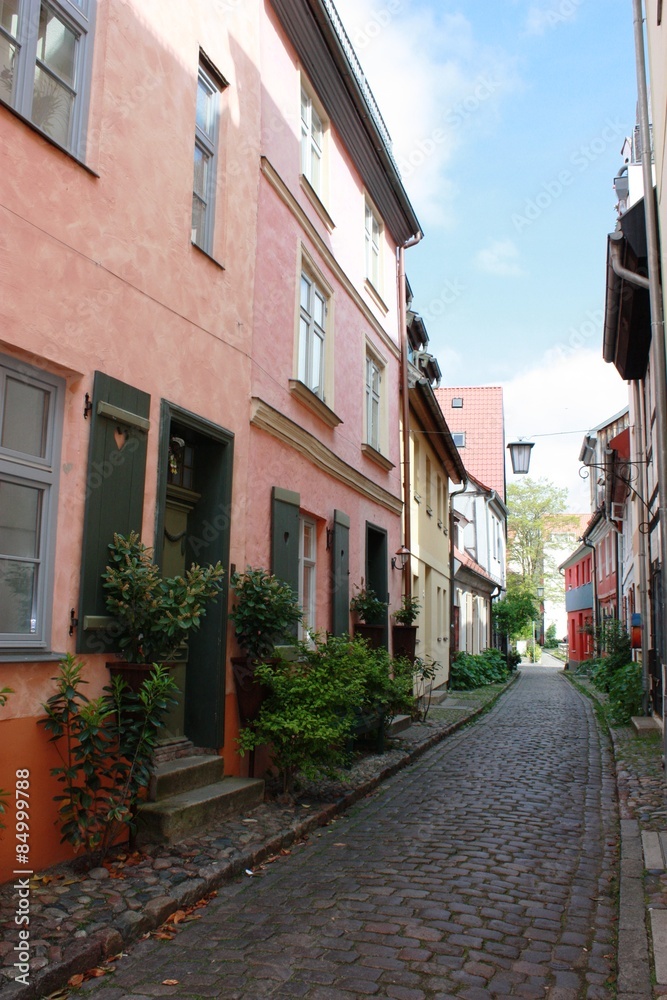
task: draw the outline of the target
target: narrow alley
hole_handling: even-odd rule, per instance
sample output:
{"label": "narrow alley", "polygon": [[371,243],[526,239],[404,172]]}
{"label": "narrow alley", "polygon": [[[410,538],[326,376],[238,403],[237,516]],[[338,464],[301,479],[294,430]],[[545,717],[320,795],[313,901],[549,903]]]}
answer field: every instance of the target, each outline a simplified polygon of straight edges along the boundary
{"label": "narrow alley", "polygon": [[617,875],[615,787],[607,739],[599,734],[592,707],[555,669],[528,666],[486,717],[440,744],[284,861],[268,867],[260,877],[244,877],[223,889],[202,916],[170,942],[143,941],[118,963],[114,975],[85,983],[79,995],[102,1000],[164,996],[252,1000],[265,996],[314,1000],[343,1000],[371,996],[411,1000],[442,1000],[454,996],[468,1000],[512,996],[566,1000],[609,997],[615,965]]}

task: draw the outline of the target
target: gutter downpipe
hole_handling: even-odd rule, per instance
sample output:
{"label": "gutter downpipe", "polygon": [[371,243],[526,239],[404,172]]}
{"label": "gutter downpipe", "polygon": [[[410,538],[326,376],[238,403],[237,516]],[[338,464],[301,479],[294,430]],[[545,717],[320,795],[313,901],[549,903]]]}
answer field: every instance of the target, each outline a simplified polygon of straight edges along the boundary
{"label": "gutter downpipe", "polygon": [[[638,532],[639,538],[638,550],[640,609],[642,626],[641,633],[642,679],[642,708],[644,715],[649,715],[649,695],[648,624],[647,559],[645,539],[645,534],[639,526]],[[646,497],[646,470],[644,459],[643,437],[645,424],[643,399],[639,384],[636,379],[632,384],[635,416],[633,429],[635,433],[635,451],[639,472],[642,497]]]}
{"label": "gutter downpipe", "polygon": [[[398,288],[399,325],[401,368],[402,415],[403,431],[403,488],[404,510],[404,546],[411,551],[411,497],[409,411],[408,378],[408,353],[406,283],[404,251],[420,242],[424,235],[420,231],[398,248],[397,274]],[[410,555],[403,569],[404,580],[403,585],[405,597],[409,599],[412,593],[412,572]]]}
{"label": "gutter downpipe", "polygon": [[[640,134],[642,146],[642,166],[646,228],[650,310],[651,316],[651,342],[650,353],[656,413],[656,448],[657,458],[656,469],[659,492],[659,512],[662,594],[660,611],[662,643],[663,647],[660,651],[663,691],[662,716],[665,720],[665,656],[664,645],[667,638],[667,603],[665,589],[665,580],[667,576],[667,361],[665,352],[664,321],[659,275],[659,251],[651,153],[652,148],[649,121],[643,22],[642,0],[633,0],[633,14]],[[667,767],[667,740],[663,749],[665,763]]]}

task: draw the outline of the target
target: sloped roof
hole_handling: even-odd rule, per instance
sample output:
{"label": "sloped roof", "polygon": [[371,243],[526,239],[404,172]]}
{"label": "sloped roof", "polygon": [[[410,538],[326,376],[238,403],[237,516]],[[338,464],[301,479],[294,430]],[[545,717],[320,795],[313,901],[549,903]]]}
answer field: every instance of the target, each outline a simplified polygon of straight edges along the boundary
{"label": "sloped roof", "polygon": [[[469,387],[441,387],[434,390],[451,432],[465,432],[465,447],[460,448],[460,454],[467,471],[488,487],[495,490],[504,502],[506,496],[505,481],[505,449],[503,391],[501,386],[473,386]],[[451,407],[454,398],[460,398],[464,401],[462,407]]]}

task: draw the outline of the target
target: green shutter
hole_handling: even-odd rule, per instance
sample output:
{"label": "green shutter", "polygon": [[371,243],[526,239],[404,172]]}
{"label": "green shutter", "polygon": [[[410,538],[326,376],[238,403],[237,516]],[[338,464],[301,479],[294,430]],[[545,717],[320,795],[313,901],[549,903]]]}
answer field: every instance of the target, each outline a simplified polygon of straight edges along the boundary
{"label": "green shutter", "polygon": [[350,520],[348,516],[341,511],[335,510],[334,515],[332,550],[332,631],[334,635],[339,635],[349,632],[349,534]]}
{"label": "green shutter", "polygon": [[300,497],[298,493],[275,487],[272,492],[272,516],[271,559],[272,573],[281,580],[289,584],[297,596],[299,592],[299,511]]}
{"label": "green shutter", "polygon": [[108,616],[101,576],[108,561],[108,546],[115,532],[126,534],[133,530],[140,532],[142,524],[150,395],[96,371],[93,392],[86,492],[77,645],[77,652],[104,652],[113,648],[113,637]]}

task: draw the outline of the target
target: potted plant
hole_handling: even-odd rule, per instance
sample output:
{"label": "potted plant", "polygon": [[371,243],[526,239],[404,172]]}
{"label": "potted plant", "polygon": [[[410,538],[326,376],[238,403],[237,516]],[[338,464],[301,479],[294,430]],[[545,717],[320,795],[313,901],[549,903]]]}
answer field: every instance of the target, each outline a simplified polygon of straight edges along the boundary
{"label": "potted plant", "polygon": [[141,541],[136,531],[126,536],[115,534],[113,543],[109,545],[110,561],[103,575],[107,609],[115,620],[115,637],[121,662],[109,664],[112,675],[120,672],[134,691],[155,664],[172,661],[191,633],[199,628],[206,613],[206,604],[218,595],[224,573],[221,564],[202,566],[194,564],[187,570],[184,577],[162,577],[159,568],[151,559],[151,551]]}
{"label": "potted plant", "polygon": [[401,607],[392,613],[393,622],[392,629],[393,656],[402,656],[414,661],[415,657],[417,627],[414,623],[421,609],[420,603],[414,597],[403,595]]}
{"label": "potted plant", "polygon": [[371,647],[376,649],[386,647],[385,636],[386,627],[385,622],[388,603],[380,599],[371,588],[366,588],[362,586],[350,601],[350,611],[356,615],[357,621],[354,625],[354,634],[366,639]]}
{"label": "potted plant", "polygon": [[296,632],[296,627],[302,618],[301,608],[291,587],[263,569],[247,567],[244,573],[235,573],[230,582],[236,601],[229,617],[234,625],[236,638],[245,655],[231,658],[237,694],[241,724],[247,725],[256,719],[267,689],[255,680],[255,668],[258,663],[274,660],[277,646],[294,643]]}

